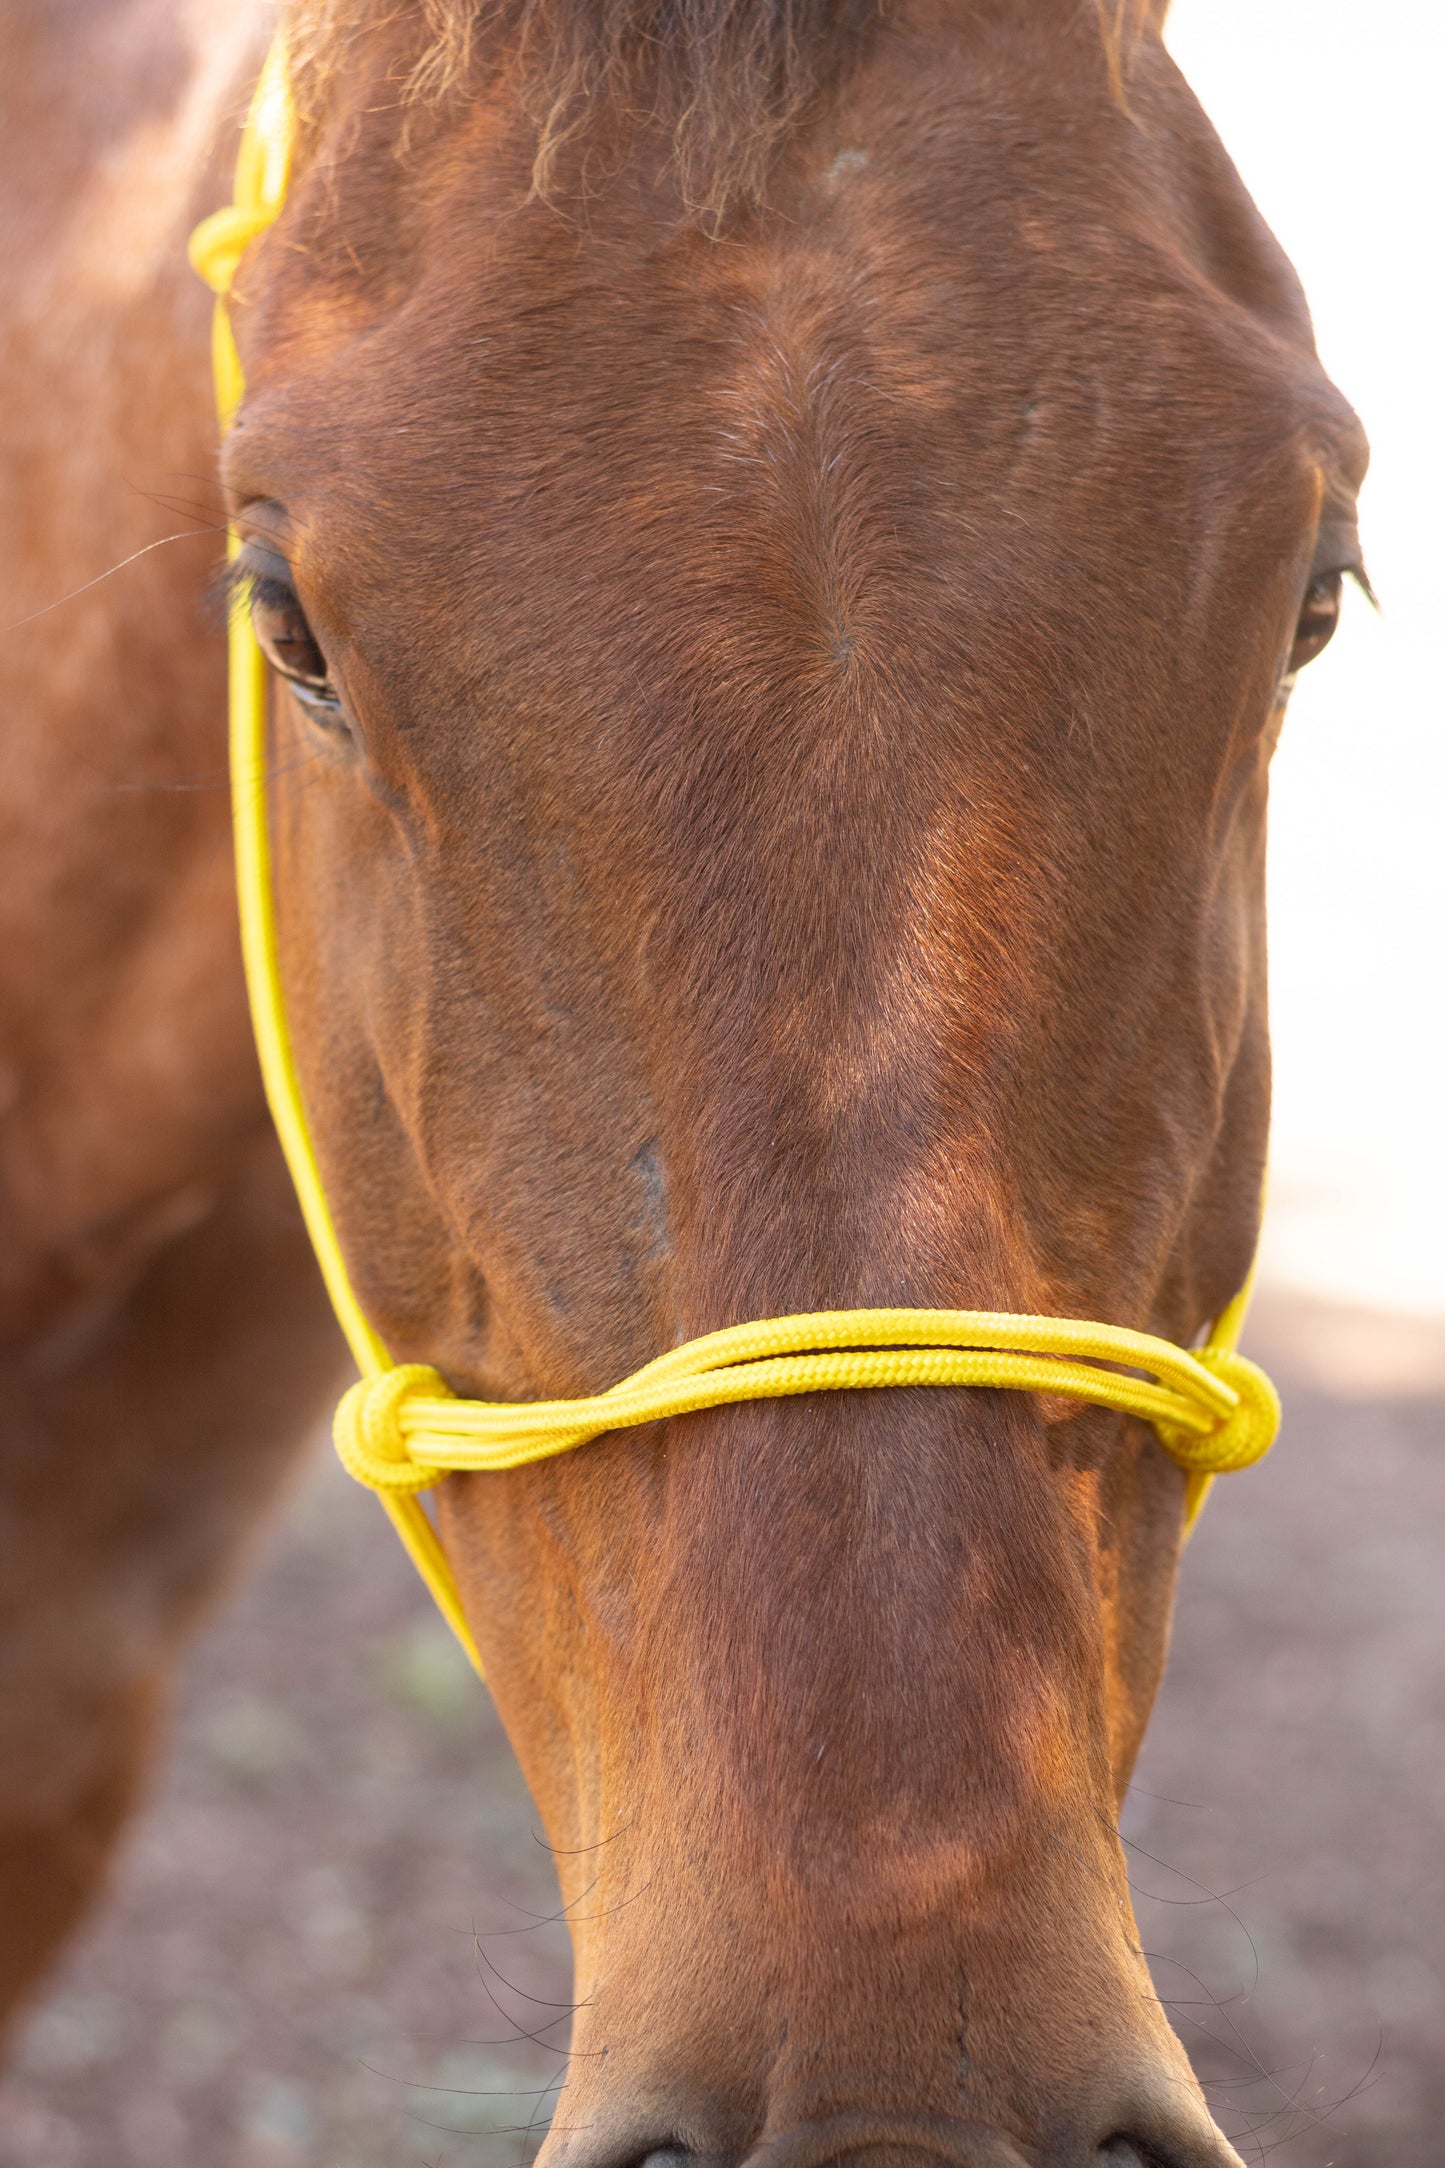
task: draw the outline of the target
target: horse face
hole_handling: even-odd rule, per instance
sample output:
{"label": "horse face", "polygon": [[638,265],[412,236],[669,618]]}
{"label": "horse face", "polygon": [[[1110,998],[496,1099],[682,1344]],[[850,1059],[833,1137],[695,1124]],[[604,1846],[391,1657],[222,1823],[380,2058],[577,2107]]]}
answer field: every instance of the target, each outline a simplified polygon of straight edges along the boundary
{"label": "horse face", "polygon": [[[1067,68],[1013,19],[890,38],[778,167],[772,205],[709,239],[679,215],[660,164],[599,150],[565,202],[526,200],[526,140],[501,88],[394,137],[397,113],[359,76],[242,284],[250,395],[227,452],[263,641],[297,688],[282,704],[274,808],[287,997],[325,1181],[359,1295],[398,1360],[427,1359],[484,1398],[596,1391],[678,1339],[758,1315],[866,1303],[1027,1309],[1136,1323],[1187,1341],[1243,1280],[1254,1239],[1268,1113],[1261,872],[1267,762],[1291,667],[1323,642],[1352,542],[1359,431],[1318,371],[1297,286],[1161,52],[1145,50],[1124,112],[1080,47]],[[1101,1411],[1001,1394],[912,1390],[735,1406],[441,1493],[445,1537],[501,1707],[560,1855],[582,2005],[550,2155],[601,2164],[679,2155],[813,2164],[849,2153],[996,2163],[1230,2159],[1157,2006],[1137,1945],[1114,1823],[1164,1652],[1183,1485],[1146,1430]]]}

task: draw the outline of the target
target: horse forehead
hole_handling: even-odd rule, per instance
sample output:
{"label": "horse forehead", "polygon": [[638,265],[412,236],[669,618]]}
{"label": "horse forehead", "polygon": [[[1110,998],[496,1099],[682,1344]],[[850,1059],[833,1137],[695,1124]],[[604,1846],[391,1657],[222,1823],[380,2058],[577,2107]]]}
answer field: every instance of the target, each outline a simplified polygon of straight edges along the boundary
{"label": "horse forehead", "polygon": [[[322,553],[345,563],[347,613],[381,625],[426,597],[431,621],[490,672],[581,568],[588,578],[568,602],[573,654],[600,655],[589,595],[637,609],[629,673],[669,652],[714,679],[724,620],[734,661],[746,636],[772,701],[780,668],[807,667],[819,692],[867,687],[870,659],[897,678],[900,630],[946,674],[986,617],[998,668],[1046,699],[1053,642],[1036,638],[1059,588],[1080,566],[1114,564],[1118,534],[1146,530],[1152,577],[1174,581],[1176,606],[1199,575],[1218,585],[1236,552],[1257,569],[1291,556],[1309,519],[1311,488],[1300,423],[1329,400],[1309,349],[1214,287],[1132,181],[1074,201],[1066,189],[1014,190],[968,209],[958,177],[883,173],[876,153],[848,144],[816,162],[793,217],[761,216],[721,243],[670,224],[640,190],[608,195],[578,224],[543,203],[497,210],[483,157],[454,160],[459,179],[430,202],[423,243],[397,241],[397,265],[356,283],[346,265],[391,254],[375,223],[341,175],[302,195],[299,229],[281,234],[275,310],[257,345],[253,413],[236,437],[260,444],[257,494],[309,498]],[[1087,642],[1074,640],[1071,674],[1088,679]]]}
{"label": "horse forehead", "polygon": [[[802,696],[837,750],[870,735],[855,720],[870,707],[912,714],[916,733],[963,662],[1039,713],[1057,701],[1063,649],[1055,613],[1084,566],[1115,566],[1119,534],[1148,531],[1148,585],[1175,611],[1199,578],[1232,583],[1235,545],[1247,566],[1291,556],[1309,520],[1309,492],[1287,398],[1231,359],[1217,372],[1210,427],[1194,427],[1170,401],[1133,400],[1123,360],[1116,379],[1046,331],[1029,352],[1007,327],[980,321],[965,353],[955,333],[962,301],[946,271],[921,291],[865,293],[856,261],[807,236],[701,263],[694,293],[652,293],[645,266],[620,278],[570,265],[527,291],[497,273],[480,294],[458,269],[346,355],[346,406],[312,437],[327,466],[314,495],[322,554],[345,560],[346,611],[358,624],[414,626],[422,599],[438,645],[504,687],[519,645],[544,630],[558,685],[585,656],[587,701],[598,708],[717,684],[724,665],[734,721]],[[1084,692],[1100,658],[1085,627],[1066,644],[1070,682]],[[1152,360],[1195,335],[1190,295],[1172,327],[1153,324]],[[620,660],[607,614],[622,610],[633,628]],[[323,367],[315,381],[324,402],[341,373]]]}
{"label": "horse forehead", "polygon": [[[634,218],[618,233],[558,238],[546,207],[533,207],[514,234],[498,235],[484,218],[441,218],[429,264],[385,321],[363,315],[358,325],[382,369],[448,390],[464,410],[487,392],[525,396],[539,424],[555,428],[610,404],[619,381],[645,394],[641,410],[665,424],[667,394],[695,385],[724,392],[742,380],[770,406],[816,404],[837,388],[840,369],[863,362],[888,397],[940,402],[1006,377],[1023,383],[1085,367],[1132,370],[1142,353],[1168,352],[1248,395],[1307,384],[1314,356],[1281,343],[1266,324],[1235,306],[1145,217],[1080,233],[1073,207],[1055,202],[951,231],[946,202],[924,208],[896,198],[842,218],[826,200],[803,203],[795,215],[760,218],[749,233],[722,245]],[[325,310],[314,286],[299,295],[302,312]],[[346,311],[336,311],[338,336],[347,337]]]}
{"label": "horse forehead", "polygon": [[[1307,400],[1318,376],[1297,281],[1224,161],[1187,180],[1150,168],[1163,152],[1124,155],[1085,104],[1066,127],[1052,111],[1047,156],[1025,124],[999,134],[977,92],[955,83],[890,121],[866,73],[853,105],[825,139],[800,144],[772,209],[711,242],[678,217],[667,192],[623,179],[575,205],[521,200],[486,106],[440,135],[434,166],[367,147],[304,183],[292,249],[279,281],[288,350],[340,348],[358,431],[379,445],[396,435],[398,387],[423,417],[472,431],[471,455],[483,460],[533,439],[602,435],[615,462],[648,439],[675,440],[689,391],[714,402],[685,449],[726,444],[729,426],[785,433],[801,417],[846,431],[849,402],[874,387],[895,405],[946,412],[965,397],[1092,373],[1100,390],[1116,384],[1135,432],[1168,425],[1183,396],[1210,394],[1212,429],[1275,395]],[[1186,91],[1170,86],[1180,137],[1208,130]],[[1138,361],[1173,359],[1139,398]],[[1034,93],[1069,100],[1045,69]]]}
{"label": "horse forehead", "polygon": [[1308,521],[1313,467],[1331,465],[1329,392],[1315,368],[1155,257],[1147,311],[1111,308],[1100,286],[1068,273],[1078,310],[1020,240],[992,263],[987,288],[969,258],[928,237],[880,267],[853,238],[824,231],[650,265],[641,251],[537,262],[505,258],[473,276],[462,251],[384,321],[341,336],[302,388],[278,471],[316,472],[315,501],[337,539],[385,536],[391,554],[380,583],[390,594],[451,579],[462,538],[488,582],[584,559],[610,582],[631,577],[622,553],[670,560],[669,587],[689,572],[701,603],[771,573],[775,598],[833,642],[847,613],[872,602],[894,610],[955,582],[964,597],[1006,563],[1018,603],[1085,563],[1113,561],[1116,536],[1148,527],[1151,556],[1187,586],[1200,566],[1288,559]]}

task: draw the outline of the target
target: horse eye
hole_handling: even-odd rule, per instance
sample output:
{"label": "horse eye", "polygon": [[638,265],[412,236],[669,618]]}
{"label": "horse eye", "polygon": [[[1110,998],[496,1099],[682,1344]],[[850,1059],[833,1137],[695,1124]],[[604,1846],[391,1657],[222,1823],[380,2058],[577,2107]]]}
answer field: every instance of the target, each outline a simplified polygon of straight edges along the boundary
{"label": "horse eye", "polygon": [[327,662],[295,593],[285,582],[269,574],[259,574],[251,579],[249,603],[252,625],[259,645],[271,666],[294,687],[310,710],[324,712],[339,709],[339,698],[330,681]]}
{"label": "horse eye", "polygon": [[1330,641],[1339,622],[1343,573],[1334,571],[1316,576],[1307,589],[1287,670],[1288,678],[1314,659]]}

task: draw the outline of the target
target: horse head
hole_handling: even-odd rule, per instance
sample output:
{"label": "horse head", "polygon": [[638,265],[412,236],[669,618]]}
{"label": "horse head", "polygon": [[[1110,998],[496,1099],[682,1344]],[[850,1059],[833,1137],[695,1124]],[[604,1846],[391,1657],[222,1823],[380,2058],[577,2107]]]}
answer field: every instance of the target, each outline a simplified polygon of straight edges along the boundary
{"label": "horse head", "polygon": [[[514,1401],[597,1392],[678,1341],[751,1318],[856,1305],[972,1307],[1115,1320],[1189,1343],[1243,1281],[1255,1241],[1269,1105],[1262,886],[1267,770],[1293,671],[1326,641],[1356,549],[1359,426],[1319,369],[1299,288],[1147,21],[1111,32],[1061,0],[908,1],[884,20],[686,5],[660,20],[533,0],[480,20],[472,9],[299,11],[303,146],[283,216],[245,262],[234,313],[249,389],[225,450],[244,588],[264,650],[283,677],[272,810],[287,1004],[326,1190],[361,1303],[398,1360],[434,1363],[459,1392]],[[500,1707],[557,1850],[578,1968],[573,2063],[547,2151],[556,2168],[658,2163],[1177,2164],[1230,2161],[1153,1991],[1134,1927],[1115,1820],[1164,1662],[1184,1481],[1144,1424],[1064,1398],[922,1388],[798,1397],[697,1412],[501,1476],[452,1476],[438,1495],[444,1537]]]}

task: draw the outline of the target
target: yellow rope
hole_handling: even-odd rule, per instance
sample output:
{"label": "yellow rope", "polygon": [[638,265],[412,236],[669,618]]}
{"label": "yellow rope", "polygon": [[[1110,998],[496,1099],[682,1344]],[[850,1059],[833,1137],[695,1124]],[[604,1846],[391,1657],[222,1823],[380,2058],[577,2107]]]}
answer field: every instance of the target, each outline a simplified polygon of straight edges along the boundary
{"label": "yellow rope", "polygon": [[[541,1403],[488,1403],[461,1398],[426,1364],[395,1365],[357,1302],[325,1198],[291,1050],[277,955],[266,796],[267,671],[241,597],[229,626],[232,789],[243,956],[256,1038],[267,1096],[331,1301],[362,1375],[337,1408],[334,1439],[344,1466],[379,1496],[437,1604],[480,1674],[481,1664],[443,1548],[417,1494],[451,1471],[501,1471],[571,1450],[605,1433],[725,1404],[807,1392],[917,1386],[965,1386],[1044,1393],[1108,1407],[1146,1420],[1187,1475],[1186,1518],[1191,1527],[1214,1475],[1246,1466],[1266,1453],[1279,1427],[1279,1401],[1269,1378],[1236,1350],[1254,1274],[1195,1354],[1140,1331],[1070,1319],[966,1311],[890,1309],[811,1313],[730,1327],[671,1350],[599,1396]],[[226,304],[243,252],[277,217],[285,197],[294,127],[283,41],[276,38],[259,79],[242,138],[233,204],[204,221],[191,238],[190,261],[218,296],[213,344],[218,408],[224,430],[245,389]]]}
{"label": "yellow rope", "polygon": [[[659,1421],[718,1405],[815,1391],[922,1386],[991,1387],[1062,1396],[1129,1413],[1152,1423],[1169,1453],[1193,1475],[1210,1476],[1248,1465],[1267,1451],[1279,1423],[1278,1401],[1269,1379],[1245,1357],[1216,1343],[1193,1355],[1145,1334],[1066,1319],[946,1310],[859,1310],[805,1314],[728,1328],[676,1348],[602,1394],[583,1399],[533,1403],[491,1403],[458,1398],[429,1365],[403,1365],[362,1380],[348,1391],[338,1410],[334,1434],[341,1459],[356,1479],[380,1492],[416,1492],[451,1471],[502,1471],[571,1450],[607,1432]],[[1096,1366],[1101,1362],[1150,1370],[1152,1379]]]}

